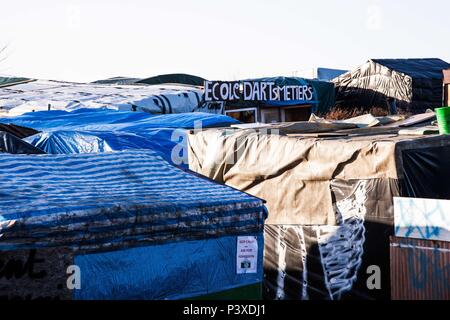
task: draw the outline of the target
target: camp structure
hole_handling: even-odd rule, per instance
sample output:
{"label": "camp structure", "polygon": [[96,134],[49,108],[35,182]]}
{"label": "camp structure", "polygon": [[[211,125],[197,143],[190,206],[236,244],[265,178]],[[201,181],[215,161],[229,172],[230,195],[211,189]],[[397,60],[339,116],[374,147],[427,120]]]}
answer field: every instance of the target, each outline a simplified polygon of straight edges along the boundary
{"label": "camp structure", "polygon": [[203,86],[206,79],[198,76],[188,74],[179,73],[175,74],[165,74],[147,78],[139,80],[135,83],[152,85],[161,84],[177,84],[186,85],[199,86]]}
{"label": "camp structure", "polygon": [[53,110],[73,111],[82,108],[107,108],[126,111],[141,111],[156,114],[182,113],[195,111],[199,106],[203,93],[202,89],[194,86],[165,84],[151,85],[121,85],[117,84],[75,83],[46,80],[37,80],[29,82],[0,87],[0,114],[7,116],[16,116],[29,112]]}
{"label": "camp structure", "polygon": [[450,106],[450,69],[448,69],[443,71],[443,106]]}
{"label": "camp structure", "polygon": [[[230,128],[203,130],[189,135],[189,168],[212,179],[266,200],[268,215],[265,226],[264,298],[271,299],[390,299],[390,275],[389,236],[394,235],[394,211],[393,198],[397,196],[445,199],[450,198],[447,182],[450,177],[448,162],[450,155],[450,136],[438,135],[438,128],[430,125],[434,112],[394,122],[398,117],[376,118],[369,115],[344,122],[335,122],[314,118],[309,122],[284,123],[249,129]],[[375,273],[379,280],[367,285],[368,278]],[[425,119],[426,127],[413,126]]]}
{"label": "camp structure", "polygon": [[45,152],[38,148],[24,141],[10,133],[4,131],[0,131],[0,153],[21,154],[45,154]]}
{"label": "camp structure", "polygon": [[336,106],[352,108],[363,108],[380,107],[386,109],[392,114],[399,112],[416,114],[424,112],[428,109],[433,109],[441,106],[443,92],[442,88],[443,70],[450,68],[450,64],[440,59],[432,58],[428,59],[372,59],[356,69],[348,72],[334,79],[336,90]]}
{"label": "camp structure", "polygon": [[17,154],[45,154],[45,152],[38,148],[22,140],[22,139],[35,134],[39,132],[31,128],[24,127],[11,124],[6,124],[0,123],[0,152],[6,153]]}
{"label": "camp structure", "polygon": [[356,107],[385,107],[393,113],[397,111],[412,113],[424,112],[428,108],[440,107],[442,97],[442,70],[449,68],[449,64],[442,60],[433,58],[434,59],[373,59],[356,69],[334,79],[336,87],[336,102],[337,106]]}
{"label": "camp structure", "polygon": [[139,78],[125,77],[121,76],[108,78],[107,79],[97,80],[91,83],[98,84],[111,84],[122,85],[143,84],[152,85],[169,84],[173,84],[195,86],[203,86],[205,79],[204,78],[193,75],[181,73],[175,73],[173,74],[164,74],[146,78]]}
{"label": "camp structure", "polygon": [[262,233],[266,212],[262,200],[231,188],[176,168],[165,161],[155,152],[148,150],[110,153],[64,155],[20,155],[0,154],[0,181],[2,193],[2,209],[0,213],[0,297],[8,299],[72,299],[81,300],[104,299],[179,299],[201,297],[257,299],[261,297],[263,238]]}
{"label": "camp structure", "polygon": [[[50,154],[64,154],[119,151],[134,149],[150,149],[158,152],[168,161],[178,165],[187,166],[187,143],[186,130],[198,128],[227,127],[240,122],[228,116],[197,112],[176,114],[154,115],[143,112],[118,111],[107,109],[79,109],[71,112],[56,110],[34,112],[14,117],[0,118],[0,127],[8,127],[12,131],[17,132],[26,130],[22,126],[32,127],[42,132],[38,132],[29,128],[28,137],[23,140]],[[6,126],[1,123],[14,123],[15,125]]]}

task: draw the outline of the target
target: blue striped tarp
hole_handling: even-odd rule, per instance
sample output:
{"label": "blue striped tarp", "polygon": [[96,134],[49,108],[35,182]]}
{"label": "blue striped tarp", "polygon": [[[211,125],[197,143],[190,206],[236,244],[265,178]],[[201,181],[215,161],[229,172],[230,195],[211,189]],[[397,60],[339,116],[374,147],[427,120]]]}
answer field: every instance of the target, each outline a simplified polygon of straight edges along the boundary
{"label": "blue striped tarp", "polygon": [[20,155],[0,154],[0,250],[57,246],[69,246],[76,249],[91,250],[144,243],[157,243],[261,232],[265,213],[261,200],[226,186],[218,184],[183,171],[169,164],[152,150],[93,154],[59,155]]}

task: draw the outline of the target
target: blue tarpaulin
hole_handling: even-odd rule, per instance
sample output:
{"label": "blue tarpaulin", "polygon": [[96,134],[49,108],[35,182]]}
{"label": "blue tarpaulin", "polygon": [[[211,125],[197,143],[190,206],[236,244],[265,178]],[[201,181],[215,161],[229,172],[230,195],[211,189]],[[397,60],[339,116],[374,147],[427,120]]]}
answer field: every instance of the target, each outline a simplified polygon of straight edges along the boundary
{"label": "blue tarpaulin", "polygon": [[150,149],[160,152],[166,160],[179,165],[187,165],[186,138],[184,129],[205,128],[229,126],[240,122],[230,117],[200,112],[162,115],[153,115],[142,112],[117,111],[108,109],[81,109],[70,112],[56,110],[35,112],[12,118],[0,118],[0,123],[11,123],[44,131],[36,135],[27,138],[26,141],[48,153],[55,154],[64,154],[94,152],[117,151],[132,149]]}
{"label": "blue tarpaulin", "polygon": [[88,130],[107,131],[124,131],[133,133],[144,132],[149,129],[160,128],[178,128],[191,129],[195,128],[196,123],[204,128],[221,127],[239,123],[239,121],[227,116],[198,112],[162,115],[154,115],[143,112],[117,111],[108,109],[79,109],[71,112],[57,110],[51,111],[43,111],[27,113],[21,116],[4,118],[0,118],[0,123],[10,123],[24,126],[43,131],[68,130],[80,130],[84,131]]}
{"label": "blue tarpaulin", "polygon": [[[267,216],[262,200],[239,191],[183,171],[169,164],[152,150],[105,153],[61,155],[22,155],[0,154],[0,198],[2,202],[0,217],[0,253],[3,257],[19,250],[58,250],[57,262],[68,260],[68,264],[77,266],[81,271],[81,287],[70,292],[71,299],[179,299],[212,293],[262,282],[263,221]],[[246,273],[237,272],[237,242],[242,237],[254,237],[258,244],[254,265],[256,269]],[[32,296],[48,295],[50,289],[57,286],[51,277],[43,279],[27,279],[27,290]],[[15,282],[2,279],[0,296],[9,294],[8,288],[14,288]],[[45,272],[52,275],[59,274],[48,264]],[[62,276],[68,277],[64,270]]]}

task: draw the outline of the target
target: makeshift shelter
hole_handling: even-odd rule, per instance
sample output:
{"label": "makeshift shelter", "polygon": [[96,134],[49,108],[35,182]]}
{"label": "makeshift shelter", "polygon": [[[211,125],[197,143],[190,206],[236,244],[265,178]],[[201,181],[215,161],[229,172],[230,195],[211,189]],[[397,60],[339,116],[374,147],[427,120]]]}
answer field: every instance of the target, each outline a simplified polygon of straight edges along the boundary
{"label": "makeshift shelter", "polygon": [[450,64],[440,59],[432,58],[430,59],[372,59],[363,65],[338,77],[333,80],[336,87],[336,105],[351,108],[363,108],[378,107],[385,108],[392,113],[402,112],[413,113],[421,113],[430,108],[441,107],[443,93],[442,89],[443,69],[450,69]]}
{"label": "makeshift shelter", "polygon": [[179,73],[175,74],[165,74],[143,79],[136,81],[136,83],[153,85],[160,84],[177,84],[197,86],[203,86],[205,79],[194,75]]}
{"label": "makeshift shelter", "polygon": [[19,154],[45,154],[45,152],[38,148],[37,148],[30,144],[7,132],[0,131],[0,152],[4,153]]}
{"label": "makeshift shelter", "polygon": [[31,127],[41,130],[42,132],[25,140],[48,153],[61,153],[65,154],[72,153],[118,151],[130,149],[150,149],[160,152],[165,159],[179,165],[187,165],[187,142],[185,129],[220,127],[227,127],[233,124],[238,124],[238,120],[222,115],[217,115],[199,112],[193,113],[162,115],[153,115],[141,112],[116,111],[107,109],[81,109],[70,112],[64,111],[46,111],[29,113],[21,116],[9,118],[0,118],[0,122],[7,122]]}
{"label": "makeshift shelter", "polygon": [[[262,276],[263,224],[266,215],[262,200],[176,168],[151,151],[124,152],[91,154],[26,156],[0,154],[0,189],[2,193],[2,208],[0,215],[0,296],[9,299],[180,299],[221,293],[228,298],[241,294],[246,298],[260,298]],[[76,272],[80,275],[79,286],[68,286],[68,277]],[[244,258],[242,252],[248,252]]]}
{"label": "makeshift shelter", "polygon": [[[265,297],[269,299],[344,299],[349,298],[390,299],[389,236],[394,234],[393,196],[401,196],[450,199],[450,190],[446,182],[450,177],[450,168],[447,162],[450,155],[450,137],[436,135],[424,136],[417,132],[422,130],[396,126],[384,127],[350,128],[351,122],[341,123],[300,122],[250,129],[211,129],[189,134],[189,168],[210,178],[266,200],[269,213],[265,228]],[[371,290],[367,287],[368,267],[374,265],[381,269],[381,290]],[[430,128],[431,132],[436,132],[438,128]],[[400,123],[406,126],[408,119]]]}
{"label": "makeshift shelter", "polygon": [[41,80],[11,85],[0,89],[0,111],[9,116],[15,116],[34,111],[60,110],[69,111],[85,108],[99,108],[106,107],[111,109],[127,111],[142,111],[154,114],[162,114],[191,112],[198,107],[203,93],[202,89],[194,86],[170,85],[121,85],[88,83],[88,84]]}

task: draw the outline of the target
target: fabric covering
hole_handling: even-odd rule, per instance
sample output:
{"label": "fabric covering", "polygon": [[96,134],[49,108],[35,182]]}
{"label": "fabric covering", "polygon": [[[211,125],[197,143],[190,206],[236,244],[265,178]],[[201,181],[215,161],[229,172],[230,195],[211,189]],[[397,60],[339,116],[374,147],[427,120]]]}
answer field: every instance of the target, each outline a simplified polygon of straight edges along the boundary
{"label": "fabric covering", "polygon": [[2,118],[0,122],[6,122],[30,126],[44,131],[25,140],[31,144],[51,154],[61,154],[95,152],[118,151],[132,149],[151,149],[159,152],[169,161],[179,165],[187,166],[187,140],[184,129],[190,129],[199,126],[205,128],[227,126],[240,122],[228,116],[203,113],[194,113],[163,115],[156,116],[141,112],[116,111],[108,109],[82,109],[71,112],[63,111],[49,111],[35,112],[12,118]]}
{"label": "fabric covering", "polygon": [[0,131],[8,132],[9,133],[21,139],[35,134],[40,132],[31,128],[30,128],[19,126],[12,124],[6,124],[0,123]]}
{"label": "fabric covering", "polygon": [[261,283],[263,276],[263,237],[261,232],[258,236],[257,273],[236,274],[236,236],[228,236],[211,239],[177,242],[151,246],[140,247],[103,253],[94,253],[75,256],[74,262],[82,271],[81,283],[86,284],[79,290],[75,290],[73,298],[77,300],[104,299],[184,299],[227,290],[247,285]]}
{"label": "fabric covering", "polygon": [[[311,104],[312,105],[311,112],[316,113],[326,113],[330,108],[334,106],[335,100],[334,84],[330,82],[294,77],[265,77],[267,78],[247,79],[249,81],[272,82],[279,86],[298,85],[296,86],[308,85],[312,86],[314,95],[312,100],[301,100],[279,101],[265,101],[264,103],[268,105],[278,106],[282,107],[283,106]],[[250,107],[259,103],[248,101],[241,101],[237,102],[233,102],[233,105],[241,105],[246,107]]]}
{"label": "fabric covering", "polygon": [[450,64],[439,59],[371,59],[365,64],[334,79],[336,90],[336,106],[362,108],[379,107],[384,108],[395,114],[399,111],[411,113],[422,113],[428,108],[440,107],[442,103],[442,91],[443,69],[450,69]]}
{"label": "fabric covering", "polygon": [[265,213],[262,201],[224,185],[220,185],[185,172],[169,164],[153,151],[126,152],[68,155],[47,155],[31,156],[0,154],[0,176],[2,207],[0,218],[0,250],[56,246],[70,246],[74,248],[87,250],[141,243],[153,243],[253,233],[261,232]]}
{"label": "fabric covering", "polygon": [[0,112],[10,116],[15,116],[34,111],[53,110],[62,110],[69,111],[84,108],[100,108],[105,107],[116,110],[131,111],[142,111],[154,114],[161,114],[191,112],[197,108],[202,98],[203,90],[193,86],[169,85],[128,85],[100,84],[90,83],[86,84],[55,81],[37,80],[32,82],[13,85],[6,87],[0,87]]}
{"label": "fabric covering", "polygon": [[[189,135],[189,168],[213,179],[254,195],[266,200],[269,213],[265,226],[265,297],[269,299],[390,299],[389,262],[389,236],[394,234],[393,197],[400,196],[450,199],[450,190],[446,182],[450,177],[450,173],[445,162],[450,151],[450,137],[443,135],[419,136],[401,136],[387,129],[383,135],[382,128],[375,134],[364,135],[363,130],[357,135],[329,136],[325,138],[312,137],[299,133],[294,137],[274,133],[266,128],[259,130],[212,129]],[[369,290],[366,285],[367,269],[371,265],[380,266],[382,283],[381,290]]]}
{"label": "fabric covering", "polygon": [[13,154],[44,154],[45,152],[22,140],[11,134],[6,132],[0,131],[0,152],[8,153]]}

